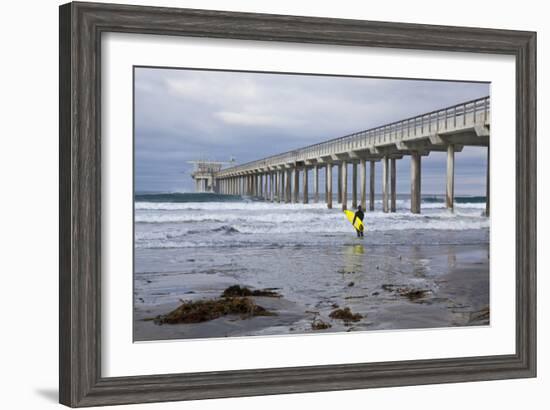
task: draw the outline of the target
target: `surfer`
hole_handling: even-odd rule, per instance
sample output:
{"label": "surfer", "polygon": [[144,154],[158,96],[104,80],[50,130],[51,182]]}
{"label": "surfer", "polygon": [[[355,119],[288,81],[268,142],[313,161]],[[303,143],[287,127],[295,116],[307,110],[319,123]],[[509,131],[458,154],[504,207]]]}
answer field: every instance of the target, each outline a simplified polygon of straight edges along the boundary
{"label": "surfer", "polygon": [[[355,213],[354,218],[352,222],[352,224],[354,224],[356,219],[358,219],[362,222],[363,222],[364,216],[364,214],[362,210],[362,207],[359,205],[356,212]],[[364,233],[362,229],[361,230],[356,228],[358,238],[359,237],[363,237],[364,235]]]}

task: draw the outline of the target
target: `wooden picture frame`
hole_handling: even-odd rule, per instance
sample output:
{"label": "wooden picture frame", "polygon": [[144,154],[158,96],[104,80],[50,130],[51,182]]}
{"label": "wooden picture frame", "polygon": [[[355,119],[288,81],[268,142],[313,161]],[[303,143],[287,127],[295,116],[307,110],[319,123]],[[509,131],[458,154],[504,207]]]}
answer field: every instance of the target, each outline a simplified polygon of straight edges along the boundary
{"label": "wooden picture frame", "polygon": [[[536,33],[532,32],[273,15],[89,3],[70,3],[60,7],[60,331],[60,403],[74,407],[306,392],[532,377],[536,374]],[[500,54],[513,55],[516,60],[516,260],[516,354],[475,357],[334,365],[105,378],[101,376],[100,296],[101,292],[101,108],[100,98],[101,34],[115,32],[324,44],[353,46]]]}

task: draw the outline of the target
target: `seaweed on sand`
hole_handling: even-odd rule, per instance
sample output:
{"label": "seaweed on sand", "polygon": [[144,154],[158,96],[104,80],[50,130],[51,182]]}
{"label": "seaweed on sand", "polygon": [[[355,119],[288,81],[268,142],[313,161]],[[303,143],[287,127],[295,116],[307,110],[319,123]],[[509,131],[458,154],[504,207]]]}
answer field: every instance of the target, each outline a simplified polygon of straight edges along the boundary
{"label": "seaweed on sand", "polygon": [[331,312],[329,315],[330,318],[343,320],[346,323],[352,322],[356,322],[360,321],[363,317],[361,314],[357,313],[352,313],[349,307],[345,307],[344,309],[337,309]]}
{"label": "seaweed on sand", "polygon": [[409,300],[414,301],[424,298],[430,292],[429,290],[415,289],[408,289],[401,292],[399,293],[400,295],[408,298]]}
{"label": "seaweed on sand", "polygon": [[328,329],[332,327],[332,325],[326,322],[319,318],[319,312],[310,312],[306,311],[306,313],[313,313],[313,318],[311,324],[311,329],[314,330],[324,330]]}
{"label": "seaweed on sand", "polygon": [[154,322],[160,325],[165,324],[198,323],[213,320],[226,315],[240,315],[241,319],[245,319],[256,316],[272,316],[276,314],[256,304],[251,300],[245,297],[230,298],[194,301],[183,301],[179,307],[164,315],[160,315],[154,318]]}
{"label": "seaweed on sand", "polygon": [[394,285],[388,284],[384,284],[380,287],[386,291],[390,292],[394,292],[403,297],[407,297],[411,301],[417,301],[423,298],[433,291],[429,290],[423,289],[414,289],[407,287],[401,287]]}
{"label": "seaweed on sand", "polygon": [[243,297],[254,296],[275,297],[281,297],[281,295],[272,289],[252,290],[246,287],[242,287],[238,285],[234,285],[225,289],[221,296],[225,298],[232,297]]}
{"label": "seaweed on sand", "polygon": [[316,320],[312,321],[311,326],[312,330],[324,330],[330,328],[331,328],[331,324],[325,322],[320,319],[314,319]]}

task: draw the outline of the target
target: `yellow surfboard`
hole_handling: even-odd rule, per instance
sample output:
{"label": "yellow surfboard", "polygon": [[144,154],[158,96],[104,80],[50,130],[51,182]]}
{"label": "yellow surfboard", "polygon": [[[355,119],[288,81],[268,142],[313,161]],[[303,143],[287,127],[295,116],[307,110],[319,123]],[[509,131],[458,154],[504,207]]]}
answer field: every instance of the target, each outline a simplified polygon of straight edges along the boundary
{"label": "yellow surfboard", "polygon": [[353,222],[355,215],[356,214],[352,211],[348,210],[344,210],[344,212],[346,216],[349,221],[354,227],[354,228],[359,230],[362,231],[364,230],[364,226],[363,222],[359,219],[357,218],[353,224]]}

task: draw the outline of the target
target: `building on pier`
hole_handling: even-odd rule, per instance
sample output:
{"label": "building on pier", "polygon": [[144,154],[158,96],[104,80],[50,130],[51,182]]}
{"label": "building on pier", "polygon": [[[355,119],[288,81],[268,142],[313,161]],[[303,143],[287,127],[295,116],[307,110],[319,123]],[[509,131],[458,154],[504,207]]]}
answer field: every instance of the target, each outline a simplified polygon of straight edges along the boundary
{"label": "building on pier", "polygon": [[224,163],[222,162],[214,161],[196,160],[187,162],[194,165],[194,170],[192,171],[191,176],[195,182],[195,191],[200,193],[209,192],[215,193],[218,192],[218,186],[216,178],[216,174],[220,172]]}

